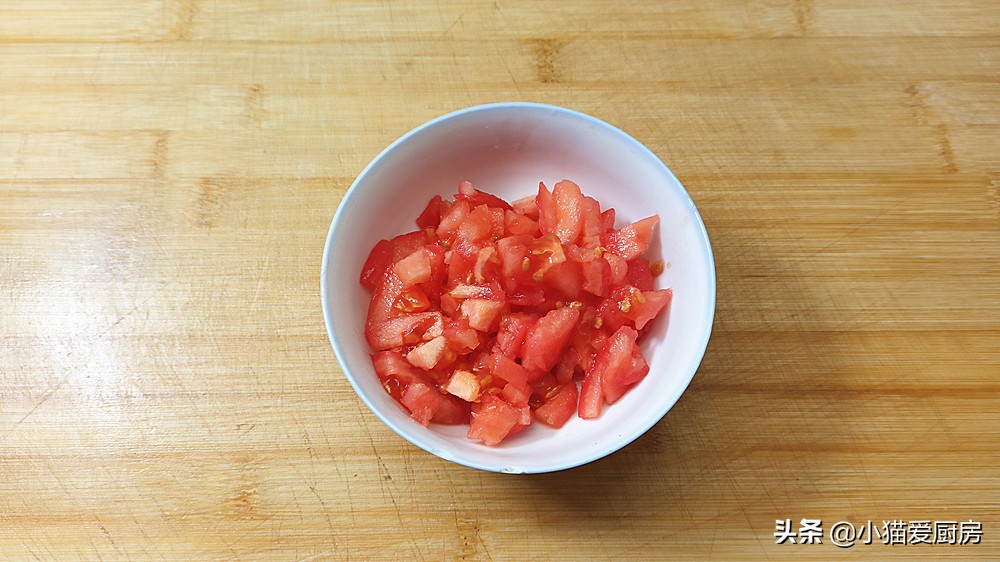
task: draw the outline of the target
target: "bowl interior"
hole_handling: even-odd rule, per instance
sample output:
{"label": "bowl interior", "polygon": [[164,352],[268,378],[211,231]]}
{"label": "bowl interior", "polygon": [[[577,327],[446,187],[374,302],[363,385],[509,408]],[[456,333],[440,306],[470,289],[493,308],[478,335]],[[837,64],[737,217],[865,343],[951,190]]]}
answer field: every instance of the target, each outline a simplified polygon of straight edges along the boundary
{"label": "bowl interior", "polygon": [[[694,375],[706,347],[714,315],[715,293],[714,263],[704,227],[691,200],[673,174],[649,151],[622,131],[589,116],[561,108],[532,104],[500,104],[471,108],[432,121],[401,138],[375,159],[356,181],[338,209],[327,241],[322,274],[323,306],[330,338],[343,370],[362,399],[389,427],[415,444],[443,458],[481,469],[510,472],[543,472],[572,467],[607,455],[635,439],[660,419],[676,401]],[[649,376],[596,420],[571,419],[560,431],[538,424],[498,447],[487,447],[465,439],[466,427],[420,426],[381,388],[370,361],[364,328],[370,294],[358,284],[359,271],[376,241],[416,229],[413,221],[434,194],[452,197],[461,179],[509,201],[536,193],[539,180],[550,187],[562,178],[577,181],[584,193],[617,210],[617,227],[658,212],[661,221],[647,257],[664,259],[666,270],[656,280],[657,288],[672,287],[675,296],[667,318],[659,317],[641,345],[650,367]]]}

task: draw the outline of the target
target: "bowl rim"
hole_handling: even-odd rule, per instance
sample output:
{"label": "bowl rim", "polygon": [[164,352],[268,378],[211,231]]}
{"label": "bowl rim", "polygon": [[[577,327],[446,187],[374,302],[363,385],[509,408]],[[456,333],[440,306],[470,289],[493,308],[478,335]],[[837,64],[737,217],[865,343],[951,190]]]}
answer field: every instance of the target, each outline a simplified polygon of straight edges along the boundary
{"label": "bowl rim", "polygon": [[[335,212],[325,241],[320,274],[320,297],[327,335],[341,370],[357,396],[379,420],[406,441],[444,460],[479,470],[504,473],[546,473],[570,469],[590,463],[610,455],[630,444],[658,424],[676,404],[689,386],[702,362],[713,330],[717,296],[715,259],[711,243],[701,215],[686,189],[669,167],[645,145],[623,130],[603,120],[579,111],[560,106],[531,102],[498,102],[467,107],[441,115],[410,130],[388,145],[363,168],[345,193]],[[469,114],[505,109],[525,109],[544,110],[581,120],[606,131],[638,151],[640,155],[662,169],[679,189],[693,217],[699,236],[699,241],[707,252],[708,263],[709,301],[707,322],[698,340],[700,347],[689,373],[685,373],[680,391],[672,401],[664,402],[660,409],[636,430],[620,437],[609,447],[603,448],[579,461],[566,463],[555,463],[527,470],[517,469],[461,458],[455,458],[409,437],[392,421],[381,413],[361,390],[346,365],[346,354],[334,336],[333,318],[328,291],[330,256],[338,226],[359,191],[358,186],[381,161],[398,147],[423,132],[456,118]]]}

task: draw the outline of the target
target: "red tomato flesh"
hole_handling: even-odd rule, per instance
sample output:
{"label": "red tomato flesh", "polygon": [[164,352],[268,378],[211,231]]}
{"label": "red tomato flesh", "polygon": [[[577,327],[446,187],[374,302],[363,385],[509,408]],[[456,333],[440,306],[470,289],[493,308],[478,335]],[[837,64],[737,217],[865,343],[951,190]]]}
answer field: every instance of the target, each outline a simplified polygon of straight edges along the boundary
{"label": "red tomato flesh", "polygon": [[670,289],[655,290],[654,275],[662,269],[641,256],[649,247],[659,217],[652,216],[615,230],[615,211],[584,195],[579,185],[563,179],[550,190],[541,182],[536,194],[510,203],[462,181],[453,201],[436,195],[415,220],[419,230],[377,242],[360,271],[360,283],[372,292],[365,329],[375,371],[383,387],[419,424],[469,424],[468,437],[493,447],[529,428],[535,420],[558,430],[575,414],[584,419],[599,418],[604,407],[615,403],[647,376],[649,368],[638,344],[654,319],[668,309],[673,294]]}

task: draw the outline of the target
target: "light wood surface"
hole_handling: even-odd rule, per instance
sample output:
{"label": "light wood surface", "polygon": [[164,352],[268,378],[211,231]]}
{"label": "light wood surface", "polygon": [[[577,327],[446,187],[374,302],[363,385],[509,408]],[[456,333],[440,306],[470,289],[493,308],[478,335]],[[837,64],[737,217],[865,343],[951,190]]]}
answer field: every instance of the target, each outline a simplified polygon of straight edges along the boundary
{"label": "light wood surface", "polygon": [[[64,2],[15,0],[0,3],[0,548],[3,559],[552,559],[633,558],[804,559],[913,557],[1000,560],[1000,5],[996,2],[797,1],[735,2],[370,2],[194,0]],[[329,221],[351,180],[384,145],[432,117],[470,105],[509,99],[555,103],[593,114],[630,132],[669,164],[698,204],[714,245],[719,283],[714,335],[693,384],[666,418],[638,441],[609,458],[572,471],[529,477],[485,473],[450,464],[405,443],[365,409],[341,374],[325,335],[319,300],[319,264]],[[981,545],[889,546],[775,545],[775,519],[852,520],[974,520],[985,526]]]}

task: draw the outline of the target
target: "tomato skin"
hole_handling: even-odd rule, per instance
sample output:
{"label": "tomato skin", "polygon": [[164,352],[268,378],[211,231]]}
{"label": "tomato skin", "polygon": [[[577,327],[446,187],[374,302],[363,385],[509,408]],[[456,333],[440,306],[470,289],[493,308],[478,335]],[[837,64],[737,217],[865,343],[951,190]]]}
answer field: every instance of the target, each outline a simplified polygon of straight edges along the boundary
{"label": "tomato skin", "polygon": [[580,312],[574,308],[565,307],[551,311],[537,321],[527,332],[521,353],[523,366],[530,371],[541,373],[549,372],[558,361],[559,357],[569,340],[580,317]]}
{"label": "tomato skin", "polygon": [[623,284],[627,275],[627,263],[624,259],[617,255],[609,252],[606,252],[603,257],[610,267],[611,271],[611,280],[612,286],[618,286]]}

